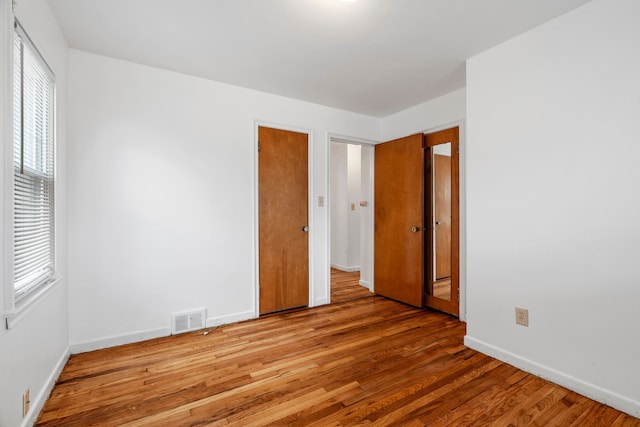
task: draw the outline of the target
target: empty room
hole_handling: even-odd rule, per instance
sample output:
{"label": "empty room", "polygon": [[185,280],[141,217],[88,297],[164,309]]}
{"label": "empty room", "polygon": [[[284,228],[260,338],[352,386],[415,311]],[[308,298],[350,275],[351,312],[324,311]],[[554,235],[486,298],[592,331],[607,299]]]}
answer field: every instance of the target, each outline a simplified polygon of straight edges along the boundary
{"label": "empty room", "polygon": [[337,0],[0,0],[0,133],[3,143],[0,225],[2,275],[0,345],[0,427],[46,426],[361,425],[455,426],[478,425],[640,426],[640,191],[640,3],[636,0]]}

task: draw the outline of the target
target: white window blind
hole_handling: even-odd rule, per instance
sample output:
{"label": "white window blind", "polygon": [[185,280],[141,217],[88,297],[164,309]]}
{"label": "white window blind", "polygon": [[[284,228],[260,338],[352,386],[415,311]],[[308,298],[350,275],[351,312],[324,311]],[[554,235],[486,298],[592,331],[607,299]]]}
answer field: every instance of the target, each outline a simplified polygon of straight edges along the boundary
{"label": "white window blind", "polygon": [[53,74],[18,22],[16,21],[14,34],[13,57],[13,108],[14,114],[13,127],[14,177],[13,200],[13,262],[15,302],[19,301],[36,289],[53,279],[55,272],[55,232],[54,221],[55,217],[54,188],[54,127],[55,83]]}

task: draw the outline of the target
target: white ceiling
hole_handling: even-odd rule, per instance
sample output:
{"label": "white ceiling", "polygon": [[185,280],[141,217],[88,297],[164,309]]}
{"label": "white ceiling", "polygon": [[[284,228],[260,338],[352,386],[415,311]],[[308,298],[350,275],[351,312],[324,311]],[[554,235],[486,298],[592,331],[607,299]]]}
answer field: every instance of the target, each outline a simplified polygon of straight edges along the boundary
{"label": "white ceiling", "polygon": [[360,0],[353,2],[333,0],[49,0],[71,47],[86,51],[351,111],[378,117],[383,117],[465,86],[465,59],[583,4],[589,0]]}

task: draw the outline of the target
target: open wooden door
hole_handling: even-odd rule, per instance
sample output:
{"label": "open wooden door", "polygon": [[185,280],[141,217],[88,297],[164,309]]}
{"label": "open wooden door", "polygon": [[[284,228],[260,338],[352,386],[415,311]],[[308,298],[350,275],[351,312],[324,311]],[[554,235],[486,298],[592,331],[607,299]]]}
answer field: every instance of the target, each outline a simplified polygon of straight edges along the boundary
{"label": "open wooden door", "polygon": [[425,135],[425,150],[427,177],[425,184],[427,189],[426,208],[428,229],[427,238],[427,269],[425,302],[426,306],[457,316],[459,316],[459,132],[457,127]]}
{"label": "open wooden door", "polygon": [[308,305],[309,297],[308,236],[308,136],[302,133],[259,127],[258,175],[259,211],[259,274],[260,292],[259,313],[264,314]]}
{"label": "open wooden door", "polygon": [[380,144],[375,146],[375,171],[374,186],[375,202],[374,225],[374,285],[376,293],[417,307],[423,307],[424,287],[424,214],[423,183],[423,134],[419,134]]}

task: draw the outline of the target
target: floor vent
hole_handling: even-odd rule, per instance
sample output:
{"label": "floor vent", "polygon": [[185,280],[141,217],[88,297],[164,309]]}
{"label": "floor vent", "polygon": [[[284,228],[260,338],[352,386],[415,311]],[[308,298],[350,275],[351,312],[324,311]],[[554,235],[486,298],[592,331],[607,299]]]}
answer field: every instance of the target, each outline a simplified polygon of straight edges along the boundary
{"label": "floor vent", "polygon": [[172,334],[177,334],[196,330],[203,329],[206,325],[206,308],[189,311],[181,312],[171,314],[171,322]]}

